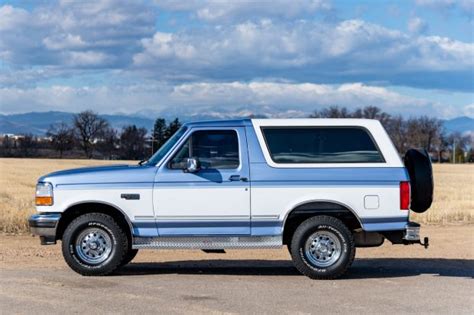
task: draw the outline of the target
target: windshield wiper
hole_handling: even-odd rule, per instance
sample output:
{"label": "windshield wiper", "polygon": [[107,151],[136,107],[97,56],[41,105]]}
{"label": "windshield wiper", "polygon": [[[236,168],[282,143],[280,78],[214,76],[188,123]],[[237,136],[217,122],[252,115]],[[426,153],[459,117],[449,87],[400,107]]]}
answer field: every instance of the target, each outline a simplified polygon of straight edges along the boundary
{"label": "windshield wiper", "polygon": [[143,159],[145,160],[141,160],[138,164],[140,166],[141,166],[147,162],[148,162],[148,159]]}

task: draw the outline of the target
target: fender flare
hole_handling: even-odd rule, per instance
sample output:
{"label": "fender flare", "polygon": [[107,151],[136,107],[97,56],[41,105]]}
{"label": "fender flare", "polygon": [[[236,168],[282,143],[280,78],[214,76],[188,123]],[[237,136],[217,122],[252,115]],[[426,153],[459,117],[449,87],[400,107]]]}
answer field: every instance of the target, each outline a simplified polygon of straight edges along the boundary
{"label": "fender flare", "polygon": [[334,200],[324,199],[312,199],[308,200],[302,201],[296,204],[290,209],[286,212],[282,222],[282,231],[284,234],[285,225],[286,227],[287,220],[292,212],[297,209],[297,208],[307,204],[316,203],[324,203],[335,204],[345,209],[343,210],[348,210],[357,220],[361,228],[364,226],[361,219],[360,218],[357,214],[352,208],[345,204]]}
{"label": "fender flare", "polygon": [[66,213],[71,209],[75,207],[84,206],[88,204],[94,205],[93,204],[104,206],[115,209],[117,211],[122,215],[126,222],[128,226],[128,230],[132,243],[134,238],[133,233],[133,225],[128,215],[119,207],[113,204],[106,202],[98,200],[81,200],[83,201],[76,202],[69,205],[61,212],[61,216]]}

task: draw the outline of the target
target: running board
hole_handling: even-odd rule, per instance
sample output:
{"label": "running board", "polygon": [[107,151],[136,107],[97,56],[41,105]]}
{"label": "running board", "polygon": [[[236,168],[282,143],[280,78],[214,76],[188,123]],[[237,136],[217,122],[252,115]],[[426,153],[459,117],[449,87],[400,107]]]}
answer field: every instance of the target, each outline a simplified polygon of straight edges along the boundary
{"label": "running board", "polygon": [[282,245],[282,236],[242,236],[238,237],[208,236],[197,236],[195,237],[138,237],[134,239],[133,249],[207,249],[211,250],[234,249],[269,248],[280,248]]}

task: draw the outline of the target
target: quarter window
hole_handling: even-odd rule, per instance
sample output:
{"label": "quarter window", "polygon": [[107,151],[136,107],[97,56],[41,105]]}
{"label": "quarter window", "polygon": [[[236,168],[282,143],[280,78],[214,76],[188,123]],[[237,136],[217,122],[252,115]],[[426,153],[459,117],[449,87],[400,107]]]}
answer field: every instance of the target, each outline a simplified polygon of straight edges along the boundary
{"label": "quarter window", "polygon": [[364,128],[356,127],[263,127],[262,131],[272,159],[276,163],[296,163],[300,164],[315,163],[377,163],[384,162],[383,158],[370,135]]}
{"label": "quarter window", "polygon": [[203,130],[193,132],[191,135],[169,163],[169,167],[172,169],[185,169],[187,159],[193,157],[199,160],[202,169],[231,169],[238,168],[239,164],[239,154],[238,137],[236,131],[232,130]]}

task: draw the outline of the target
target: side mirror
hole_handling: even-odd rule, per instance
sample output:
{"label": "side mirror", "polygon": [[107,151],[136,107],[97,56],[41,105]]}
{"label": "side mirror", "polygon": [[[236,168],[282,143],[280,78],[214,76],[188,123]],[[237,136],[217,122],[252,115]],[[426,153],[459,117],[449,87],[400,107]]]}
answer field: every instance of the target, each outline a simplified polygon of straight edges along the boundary
{"label": "side mirror", "polygon": [[196,158],[188,158],[186,162],[186,169],[185,167],[184,171],[190,173],[195,173],[199,171],[201,167],[200,164],[199,160]]}

